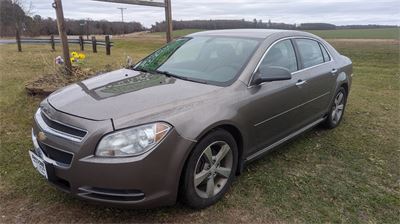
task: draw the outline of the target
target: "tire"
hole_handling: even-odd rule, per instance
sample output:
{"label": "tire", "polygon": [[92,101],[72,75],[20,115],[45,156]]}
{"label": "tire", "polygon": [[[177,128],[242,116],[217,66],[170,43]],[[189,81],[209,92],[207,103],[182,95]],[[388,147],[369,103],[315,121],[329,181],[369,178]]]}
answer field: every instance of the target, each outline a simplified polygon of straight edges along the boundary
{"label": "tire", "polygon": [[339,125],[343,118],[346,106],[347,100],[347,95],[348,97],[346,90],[342,87],[341,86],[337,92],[336,91],[335,97],[334,97],[329,110],[328,115],[326,119],[323,124],[323,127],[330,129],[336,128]]}
{"label": "tire", "polygon": [[[223,196],[228,190],[234,180],[238,161],[238,151],[236,141],[230,133],[222,129],[218,129],[211,132],[199,141],[186,162],[181,189],[181,196],[182,202],[190,207],[197,209],[201,209],[214,204],[223,197]],[[228,174],[229,167],[230,169]]]}

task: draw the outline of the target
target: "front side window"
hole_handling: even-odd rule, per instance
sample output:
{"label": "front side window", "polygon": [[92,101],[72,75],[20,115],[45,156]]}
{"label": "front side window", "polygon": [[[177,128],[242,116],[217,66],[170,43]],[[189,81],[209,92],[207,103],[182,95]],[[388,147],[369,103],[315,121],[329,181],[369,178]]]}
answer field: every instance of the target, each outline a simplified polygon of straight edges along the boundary
{"label": "front side window", "polygon": [[234,80],[246,65],[260,43],[260,40],[243,38],[223,37],[204,36],[202,37],[182,38],[174,41],[152,54],[137,64],[134,69],[152,72],[160,72],[170,74],[189,80],[195,80],[213,84],[223,84],[228,83]]}
{"label": "front side window", "polygon": [[320,64],[324,62],[324,60],[321,49],[318,42],[313,40],[307,39],[295,39],[296,43],[298,47],[299,53],[302,60],[303,66],[303,68],[306,68]]}
{"label": "front side window", "polygon": [[290,40],[284,40],[272,46],[263,60],[260,66],[265,68],[272,67],[277,67],[286,69],[291,72],[293,72],[297,70],[297,62],[295,52],[292,44]]}

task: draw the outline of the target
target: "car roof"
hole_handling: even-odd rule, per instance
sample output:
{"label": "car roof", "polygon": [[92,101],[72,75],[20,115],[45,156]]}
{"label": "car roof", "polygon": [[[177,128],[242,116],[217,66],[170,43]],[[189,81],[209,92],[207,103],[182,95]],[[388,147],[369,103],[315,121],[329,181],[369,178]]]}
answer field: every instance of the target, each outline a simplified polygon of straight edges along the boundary
{"label": "car roof", "polygon": [[269,29],[226,29],[224,30],[220,30],[204,31],[195,33],[188,35],[188,37],[203,36],[220,36],[239,37],[256,38],[260,39],[264,39],[274,34],[287,34],[288,36],[293,35],[310,36],[310,34],[306,32],[291,30]]}

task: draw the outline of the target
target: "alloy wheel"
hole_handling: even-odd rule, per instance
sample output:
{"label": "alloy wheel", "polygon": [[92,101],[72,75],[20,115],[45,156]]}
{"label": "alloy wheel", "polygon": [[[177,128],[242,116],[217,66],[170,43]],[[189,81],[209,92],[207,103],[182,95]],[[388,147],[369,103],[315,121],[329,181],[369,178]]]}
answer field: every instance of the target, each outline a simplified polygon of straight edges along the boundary
{"label": "alloy wheel", "polygon": [[223,141],[217,141],[212,143],[207,147],[204,150],[200,156],[196,164],[194,172],[194,185],[197,195],[202,198],[209,198],[213,197],[219,193],[224,187],[228,181],[232,171],[233,165],[233,155],[231,147],[227,143]]}
{"label": "alloy wheel", "polygon": [[345,97],[343,92],[339,92],[336,96],[334,102],[334,104],[332,108],[331,115],[332,122],[335,124],[337,124],[340,120],[343,114],[344,106],[345,102]]}

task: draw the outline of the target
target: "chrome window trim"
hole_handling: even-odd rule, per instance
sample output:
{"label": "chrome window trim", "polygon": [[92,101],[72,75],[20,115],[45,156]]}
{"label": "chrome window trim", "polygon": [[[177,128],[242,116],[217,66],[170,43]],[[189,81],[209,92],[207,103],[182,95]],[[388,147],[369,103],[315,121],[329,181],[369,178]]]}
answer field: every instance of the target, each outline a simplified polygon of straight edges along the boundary
{"label": "chrome window trim", "polygon": [[[331,62],[332,58],[332,57],[330,53],[326,47],[323,43],[319,42],[320,46],[322,46],[323,49],[324,47],[324,49],[327,53]],[[324,57],[324,53],[322,51],[323,57]],[[325,58],[324,58],[324,62],[325,62]]]}
{"label": "chrome window trim", "polygon": [[[332,56],[330,52],[326,47],[324,43],[323,43],[319,40],[315,38],[310,37],[298,36],[289,36],[291,37],[286,37],[279,39],[275,41],[268,47],[259,61],[256,67],[252,73],[252,74],[248,83],[248,88],[253,88],[251,87],[261,85],[265,84],[263,83],[256,85],[251,85],[251,84],[253,80],[254,76],[271,48],[277,44],[282,41],[288,40],[303,39],[307,39],[315,41],[319,43],[324,47],[328,54],[330,58],[330,61],[325,62],[309,67],[301,69],[291,73],[293,75],[294,75],[300,72],[304,71],[323,65],[327,63],[330,63],[334,61]],[[296,58],[297,62],[299,60],[296,54]]]}
{"label": "chrome window trim", "polygon": [[[84,138],[86,135],[83,137],[79,137],[63,132],[57,130],[52,128],[46,124],[41,115],[42,110],[39,108],[36,113],[35,116],[35,120],[40,128],[45,132],[58,137],[66,139],[71,141],[81,143]],[[72,127],[70,128],[74,128],[76,127]],[[86,131],[85,131],[86,133],[88,132]]]}

